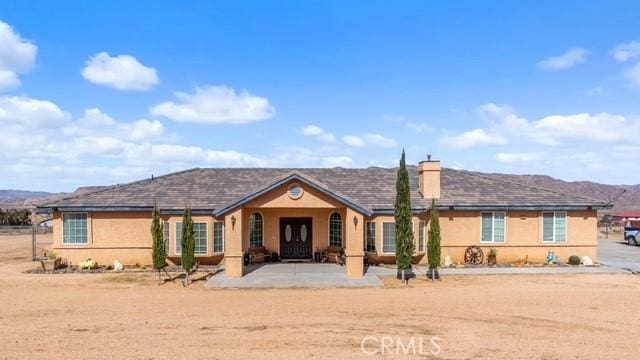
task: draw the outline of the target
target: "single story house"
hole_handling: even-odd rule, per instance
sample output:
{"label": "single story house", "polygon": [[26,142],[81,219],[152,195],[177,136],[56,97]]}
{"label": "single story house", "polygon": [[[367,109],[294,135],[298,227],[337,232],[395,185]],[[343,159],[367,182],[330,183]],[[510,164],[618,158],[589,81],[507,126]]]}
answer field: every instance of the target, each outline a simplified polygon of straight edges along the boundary
{"label": "single story house", "polygon": [[[40,206],[38,211],[52,213],[54,218],[53,251],[72,264],[91,258],[105,265],[117,259],[125,264],[151,264],[151,214],[155,203],[164,221],[164,232],[170,260],[180,262],[182,215],[187,204],[193,209],[195,225],[197,262],[217,263],[223,260],[227,276],[239,277],[244,275],[243,254],[260,247],[279,253],[282,259],[311,260],[315,252],[330,248],[343,248],[348,277],[363,276],[365,256],[372,262],[394,262],[395,242],[394,205],[397,168],[365,168],[314,168],[292,169],[260,168],[198,168],[143,180],[64,199]],[[499,179],[490,175],[441,167],[440,161],[427,160],[409,168],[415,240],[415,261],[425,264],[431,203],[433,198],[440,213],[442,257],[449,256],[456,262],[463,262],[465,250],[470,246],[478,246],[486,252],[497,248],[498,262],[510,262],[526,258],[530,261],[543,262],[550,250],[566,261],[570,255],[597,257],[597,210],[608,206],[604,202]]]}

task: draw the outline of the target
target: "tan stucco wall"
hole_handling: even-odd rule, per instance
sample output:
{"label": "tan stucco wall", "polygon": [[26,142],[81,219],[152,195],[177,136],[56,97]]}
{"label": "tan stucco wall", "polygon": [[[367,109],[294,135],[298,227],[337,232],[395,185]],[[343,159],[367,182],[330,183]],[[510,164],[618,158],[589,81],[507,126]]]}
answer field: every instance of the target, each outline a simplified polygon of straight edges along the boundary
{"label": "tan stucco wall", "polygon": [[[331,198],[306,186],[304,196],[297,200],[290,199],[286,193],[289,183],[280,188],[251,202],[247,207],[232,211],[223,219],[216,219],[212,216],[194,215],[194,222],[207,222],[208,254],[197,259],[201,263],[216,263],[222,260],[223,254],[213,254],[213,224],[217,221],[225,221],[225,258],[238,263],[249,246],[248,233],[249,216],[254,211],[260,211],[264,217],[264,232],[265,246],[270,250],[279,252],[279,219],[285,217],[311,217],[313,225],[313,251],[326,248],[328,244],[328,218],[334,210],[343,216],[343,242],[348,256],[361,257],[365,244],[365,221],[376,222],[376,252],[366,254],[374,262],[394,263],[394,255],[382,253],[382,222],[394,222],[393,216],[387,215],[367,218]],[[481,211],[442,211],[440,214],[442,257],[450,256],[454,262],[463,262],[464,252],[467,247],[474,245],[482,247],[486,254],[492,247],[498,251],[498,262],[513,262],[526,258],[531,262],[543,262],[549,251],[553,251],[565,261],[571,255],[588,256],[597,261],[597,211],[567,211],[567,243],[542,243],[542,211],[511,211],[506,213],[506,241],[502,244],[481,242]],[[102,264],[112,264],[115,258],[128,265],[151,263],[151,212],[98,212],[88,213],[89,245],[62,245],[62,227],[61,214],[57,211],[54,216],[53,251],[74,265],[90,257]],[[170,224],[170,260],[179,263],[179,256],[175,256],[175,224],[183,219],[180,215],[163,217]],[[428,225],[428,213],[414,216],[414,229],[416,248],[418,244],[418,227],[421,220],[426,222],[425,237],[426,244]],[[425,264],[427,259],[424,253],[416,253],[416,261]],[[352,261],[349,272],[358,273],[360,269]],[[236,216],[236,224],[233,229],[231,219]],[[357,226],[353,222],[354,216],[359,220]]]}
{"label": "tan stucco wall", "polygon": [[[151,248],[152,242],[150,230],[151,220],[151,212],[94,212],[88,213],[88,237],[89,243],[85,245],[63,245],[62,234],[62,221],[61,212],[54,213],[53,250],[58,256],[73,264],[77,264],[90,258],[96,261],[100,264],[111,265],[116,259],[126,265],[147,265],[151,263]],[[216,263],[221,260],[222,254],[213,254],[213,224],[214,220],[212,216],[194,216],[194,222],[207,222],[208,254],[196,256],[198,263]],[[182,216],[163,216],[163,220],[168,220],[170,228],[169,235],[169,260],[179,263],[180,258],[175,253],[176,238],[175,233],[175,222],[182,222]]]}
{"label": "tan stucco wall", "polygon": [[473,245],[480,246],[486,255],[491,248],[496,248],[498,262],[513,262],[526,258],[531,262],[544,262],[548,251],[553,251],[566,262],[570,255],[589,256],[595,261],[597,260],[597,216],[596,211],[567,211],[567,241],[563,243],[543,243],[542,238],[542,211],[510,211],[506,213],[506,236],[505,243],[481,243],[481,212],[471,211],[444,211],[440,213],[442,257],[450,256],[455,263],[464,263],[464,252],[467,247]]}

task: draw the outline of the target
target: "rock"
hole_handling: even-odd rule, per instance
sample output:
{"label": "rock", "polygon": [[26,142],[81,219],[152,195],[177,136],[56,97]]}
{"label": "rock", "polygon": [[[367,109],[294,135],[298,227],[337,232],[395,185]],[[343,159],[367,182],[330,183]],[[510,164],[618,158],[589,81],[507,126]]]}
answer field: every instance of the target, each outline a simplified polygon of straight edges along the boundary
{"label": "rock", "polygon": [[582,258],[582,262],[584,266],[593,266],[594,264],[593,260],[588,256],[583,256]]}
{"label": "rock", "polygon": [[449,267],[453,265],[453,264],[452,260],[450,256],[446,256],[444,261],[444,265],[445,267]]}
{"label": "rock", "polygon": [[114,270],[117,271],[122,271],[124,268],[123,264],[116,259],[114,262],[113,267]]}

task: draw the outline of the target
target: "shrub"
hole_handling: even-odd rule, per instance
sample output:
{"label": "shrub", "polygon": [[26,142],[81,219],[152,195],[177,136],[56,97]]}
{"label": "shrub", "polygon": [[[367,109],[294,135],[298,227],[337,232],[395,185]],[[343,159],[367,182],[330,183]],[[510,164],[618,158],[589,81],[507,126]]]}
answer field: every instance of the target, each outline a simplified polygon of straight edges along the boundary
{"label": "shrub", "polygon": [[569,257],[568,263],[571,265],[579,265],[581,264],[581,260],[579,256],[573,255]]}

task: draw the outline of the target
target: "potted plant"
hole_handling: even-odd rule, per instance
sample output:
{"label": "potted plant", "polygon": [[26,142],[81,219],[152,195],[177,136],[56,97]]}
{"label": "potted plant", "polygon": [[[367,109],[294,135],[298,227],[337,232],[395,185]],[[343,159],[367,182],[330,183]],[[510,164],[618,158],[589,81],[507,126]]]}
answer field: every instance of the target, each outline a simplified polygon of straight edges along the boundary
{"label": "potted plant", "polygon": [[57,257],[57,255],[53,252],[48,252],[50,253],[45,253],[45,259],[41,260],[41,262],[42,266],[45,271],[51,271],[55,270],[59,268],[61,264],[61,259]]}
{"label": "potted plant", "polygon": [[488,254],[487,259],[487,263],[488,265],[493,266],[497,264],[497,253],[496,249],[491,249]]}

